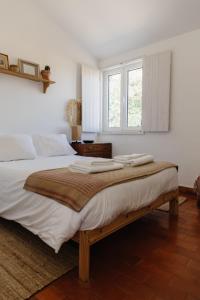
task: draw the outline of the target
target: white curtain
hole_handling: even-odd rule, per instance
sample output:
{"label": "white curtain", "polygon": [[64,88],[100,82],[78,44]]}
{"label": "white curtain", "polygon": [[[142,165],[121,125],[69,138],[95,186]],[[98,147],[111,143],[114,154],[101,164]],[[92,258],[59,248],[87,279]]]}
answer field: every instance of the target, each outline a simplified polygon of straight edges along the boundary
{"label": "white curtain", "polygon": [[97,69],[91,68],[85,65],[82,65],[82,131],[85,132],[99,132],[100,130],[101,109],[100,96],[100,71]]}
{"label": "white curtain", "polygon": [[169,116],[170,94],[170,76],[171,56],[171,52],[169,51],[145,57],[143,63],[143,98],[142,125],[143,131],[148,132],[165,132],[169,130]]}

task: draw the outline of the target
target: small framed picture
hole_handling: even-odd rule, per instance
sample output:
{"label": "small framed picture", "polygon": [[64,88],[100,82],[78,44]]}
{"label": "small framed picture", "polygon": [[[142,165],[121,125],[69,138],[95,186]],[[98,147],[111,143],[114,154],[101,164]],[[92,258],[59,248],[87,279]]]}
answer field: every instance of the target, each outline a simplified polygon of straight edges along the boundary
{"label": "small framed picture", "polygon": [[26,74],[31,76],[35,78],[39,78],[40,74],[40,71],[39,64],[38,64],[31,62],[26,61],[21,59],[19,59],[18,62],[20,73]]}
{"label": "small framed picture", "polygon": [[1,53],[0,54],[0,68],[7,69],[9,68],[9,62],[8,55]]}

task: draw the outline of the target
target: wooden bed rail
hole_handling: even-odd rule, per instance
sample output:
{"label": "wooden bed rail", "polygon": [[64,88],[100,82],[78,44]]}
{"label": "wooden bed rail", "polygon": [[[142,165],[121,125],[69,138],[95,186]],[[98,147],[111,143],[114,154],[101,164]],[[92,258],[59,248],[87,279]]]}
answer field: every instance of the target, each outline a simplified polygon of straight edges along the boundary
{"label": "wooden bed rail", "polygon": [[80,231],[72,238],[74,241],[79,243],[79,279],[85,282],[89,280],[90,256],[90,246],[120,229],[149,213],[163,204],[169,202],[169,215],[174,216],[178,216],[178,189],[170,192],[163,194],[154,201],[149,205],[145,207],[135,211],[133,211],[127,214],[118,216],[114,221],[107,225],[103,227],[92,230]]}

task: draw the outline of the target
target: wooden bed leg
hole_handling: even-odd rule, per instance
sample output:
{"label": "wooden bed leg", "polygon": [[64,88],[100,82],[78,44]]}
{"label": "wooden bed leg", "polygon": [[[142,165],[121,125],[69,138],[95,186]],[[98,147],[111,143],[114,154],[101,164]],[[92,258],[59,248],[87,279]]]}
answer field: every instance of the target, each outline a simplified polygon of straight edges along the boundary
{"label": "wooden bed leg", "polygon": [[88,238],[88,233],[85,231],[80,231],[79,240],[79,278],[80,280],[85,282],[89,281],[89,277],[90,259],[90,244]]}
{"label": "wooden bed leg", "polygon": [[178,197],[177,197],[173,199],[169,202],[169,212],[170,216],[174,216],[177,217],[178,215],[178,207],[179,209]]}

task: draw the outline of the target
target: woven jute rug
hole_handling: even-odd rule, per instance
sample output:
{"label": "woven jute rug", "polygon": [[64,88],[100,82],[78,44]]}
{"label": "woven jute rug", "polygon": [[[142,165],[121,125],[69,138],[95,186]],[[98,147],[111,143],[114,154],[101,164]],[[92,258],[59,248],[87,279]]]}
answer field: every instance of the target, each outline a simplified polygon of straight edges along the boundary
{"label": "woven jute rug", "polygon": [[[166,203],[159,207],[158,210],[164,211],[168,212],[169,210],[169,203],[170,202]],[[178,199],[179,205],[183,204],[187,199],[187,198],[183,196],[179,196]]]}
{"label": "woven jute rug", "polygon": [[22,300],[27,299],[32,295],[44,287],[70,270],[74,268],[77,264],[78,251],[73,244],[66,243],[57,255],[54,253],[53,249],[49,247],[37,237],[14,222],[7,221],[0,218],[0,300]]}

